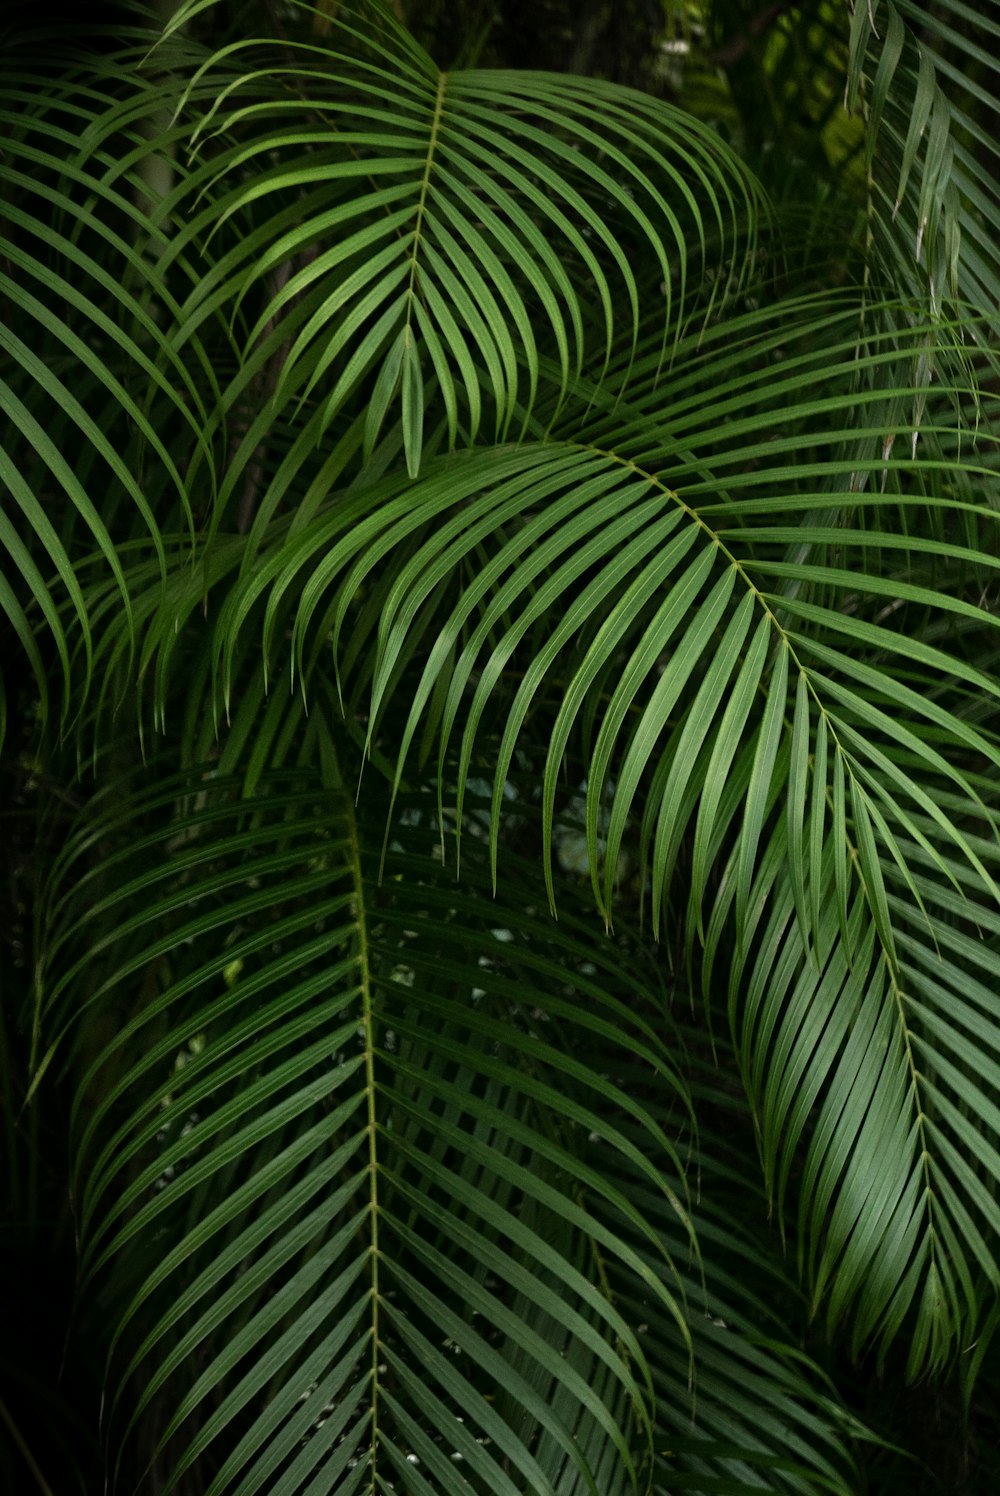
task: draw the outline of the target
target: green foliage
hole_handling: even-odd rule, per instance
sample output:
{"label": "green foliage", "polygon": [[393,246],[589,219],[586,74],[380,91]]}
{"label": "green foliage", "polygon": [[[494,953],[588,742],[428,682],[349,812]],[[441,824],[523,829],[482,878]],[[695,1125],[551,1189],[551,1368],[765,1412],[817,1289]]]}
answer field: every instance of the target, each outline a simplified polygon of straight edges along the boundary
{"label": "green foliage", "polygon": [[[475,6],[447,73],[383,3],[233,8],[194,0],[106,33],[12,30],[3,93],[3,614],[12,897],[2,1027],[5,1248],[13,1265],[72,1231],[77,1267],[72,1357],[84,1341],[106,1385],[101,1413],[58,1395],[34,1423],[3,1395],[12,1488],[59,1458],[66,1481],[216,1496],[477,1493],[859,1492],[907,1480],[898,1423],[874,1393],[883,1370],[971,1413],[969,1451],[994,1370],[1000,1216],[1000,734],[997,730],[997,245],[994,8],[817,5],[763,19],[735,4],[676,11],[666,33],[676,102],[601,78],[511,68]],[[76,1469],[39,1434],[82,1425]]]}

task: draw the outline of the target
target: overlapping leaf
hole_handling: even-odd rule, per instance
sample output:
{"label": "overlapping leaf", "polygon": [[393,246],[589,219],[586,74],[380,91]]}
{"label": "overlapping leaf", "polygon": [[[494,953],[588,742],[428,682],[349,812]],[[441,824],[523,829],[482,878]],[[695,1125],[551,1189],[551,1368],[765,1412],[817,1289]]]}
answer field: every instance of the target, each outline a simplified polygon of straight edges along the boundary
{"label": "overlapping leaf", "polygon": [[[419,471],[425,446],[474,442],[480,429],[494,441],[522,433],[538,398],[541,356],[554,358],[563,400],[585,363],[599,369],[619,336],[635,341],[642,313],[637,266],[650,259],[662,284],[661,344],[667,348],[679,331],[678,309],[713,257],[738,285],[751,252],[760,194],[735,156],[691,118],[639,94],[591,80],[481,70],[443,74],[388,15],[377,32],[342,6],[325,42],[288,40],[278,77],[257,42],[227,48],[195,75],[189,110],[206,97],[216,97],[194,138],[207,163],[191,175],[193,210],[171,246],[175,256],[231,220],[242,227],[237,243],[213,263],[181,313],[187,326],[218,312],[241,322],[245,358],[223,397],[226,406],[265,388],[230,486],[267,428],[290,412],[306,417],[309,444],[329,441],[353,417],[364,457],[396,433],[411,478]],[[273,489],[259,515],[274,512]]]}
{"label": "overlapping leaf", "polygon": [[[183,472],[186,457],[202,449],[213,380],[211,365],[195,338],[179,353],[171,344],[168,327],[177,310],[171,287],[156,267],[167,234],[153,219],[143,165],[170,144],[148,133],[165,90],[111,65],[97,79],[78,70],[55,80],[29,50],[23,58],[12,48],[2,86],[5,129],[2,282],[5,316],[1,338],[0,393],[5,419],[1,478],[9,501],[0,536],[7,558],[2,585],[5,611],[33,667],[43,715],[48,707],[52,675],[61,675],[61,716],[92,681],[92,618],[76,569],[83,549],[95,548],[104,573],[117,589],[124,640],[135,648],[134,622],[120,548],[137,534],[146,537],[165,577],[164,533],[192,531],[196,521]],[[105,138],[127,126],[137,141],[131,171],[112,163]],[[84,655],[71,666],[78,645]]]}
{"label": "overlapping leaf", "polygon": [[108,1041],[84,1069],[77,1104],[80,1217],[87,1276],[127,1289],[113,1342],[119,1428],[151,1416],[171,1454],[174,1485],[192,1465],[215,1472],[204,1489],[228,1492],[345,1490],[405,1479],[407,1490],[601,1492],[635,1489],[651,1443],[651,1382],[640,1342],[603,1284],[611,1263],[660,1305],[682,1346],[686,1334],[664,1245],[610,1175],[588,1162],[588,1137],[596,1133],[684,1218],[679,1199],[663,1180],[679,1180],[680,1159],[639,1100],[576,1055],[582,1040],[648,1070],[649,1085],[684,1095],[658,1036],[630,1006],[610,953],[581,926],[553,927],[542,909],[483,900],[468,862],[462,894],[434,865],[433,798],[411,805],[390,850],[381,887],[371,877],[379,862],[339,791],[298,774],[241,805],[226,780],[197,778],[98,807],[64,859],[54,901],[47,1003],[55,1014],[115,1015]]}
{"label": "overlapping leaf", "polygon": [[[579,800],[593,900],[607,922],[650,908],[669,957],[701,971],[710,1008],[725,997],[771,1196],[819,1312],[848,1325],[856,1351],[905,1339],[913,1373],[944,1368],[995,1320],[1000,1118],[997,1112],[997,412],[986,381],[996,335],[992,9],[857,6],[853,64],[870,131],[866,266],[770,240],[754,255],[757,189],[711,133],[672,109],[602,85],[529,74],[441,73],[380,5],[205,55],[180,35],[205,5],[179,11],[171,51],[107,60],[48,96],[44,69],[11,82],[8,412],[5,611],[40,687],[62,677],[62,717],[96,680],[74,747],[100,746],[126,695],[200,777],[89,810],[55,883],[39,1043],[62,1018],[79,1042],[78,1192],[88,1271],[116,1304],[114,1430],[153,1441],[178,1490],[340,1490],[613,1492],[641,1482],[651,1447],[667,1489],[846,1488],[837,1411],[809,1393],[786,1351],[765,1354],[753,1395],[739,1381],[760,1325],[708,1284],[717,1326],[675,1300],[679,1163],[655,1120],[663,1091],[683,1090],[615,953],[567,915],[583,892],[558,884],[559,827]],[[510,784],[534,776],[544,886],[511,845]],[[702,1424],[661,1411],[687,1377],[689,1336],[702,1363]],[[462,814],[484,772],[492,782],[486,859]],[[408,810],[378,881],[386,780]],[[762,1263],[708,1203],[703,1215],[731,1262]],[[357,748],[369,756],[356,816],[335,767]],[[464,830],[458,886],[436,862],[444,822]],[[438,778],[438,810],[406,799],[418,771]],[[634,1322],[657,1324],[653,1352]]]}
{"label": "overlapping leaf", "polygon": [[[734,1057],[718,1035],[711,1042],[716,1065],[707,1060],[708,1034],[690,1026],[686,1059],[700,1122],[688,1165],[701,1183],[693,1210],[700,1246],[699,1272],[688,1275],[686,1309],[694,1350],[693,1377],[655,1302],[628,1289],[622,1290],[649,1356],[658,1393],[659,1421],[655,1491],[726,1492],[739,1496],[754,1492],[856,1492],[861,1478],[850,1444],[867,1433],[844,1409],[815,1364],[803,1353],[794,1326],[805,1321],[806,1307],[781,1257],[779,1241],[766,1233],[767,1199],[746,1184],[752,1168],[753,1130],[745,1099],[727,1094],[719,1082]],[[678,1259],[681,1244],[674,1223],[637,1179],[634,1187]]]}
{"label": "overlapping leaf", "polygon": [[[972,1179],[960,1183],[947,1161],[955,1133],[922,1136],[927,1105],[915,1081],[892,890],[904,888],[938,937],[910,855],[916,845],[946,885],[971,879],[985,908],[999,901],[994,864],[967,825],[982,813],[979,767],[1000,766],[998,740],[973,707],[999,694],[993,677],[965,659],[964,634],[990,639],[996,624],[979,603],[996,567],[978,540],[996,525],[989,506],[948,498],[946,475],[960,465],[969,481],[993,482],[974,447],[959,464],[932,412],[920,458],[876,457],[887,487],[864,493],[854,482],[856,453],[828,423],[858,363],[849,310],[819,320],[806,302],[799,345],[786,313],[779,337],[757,316],[742,356],[763,375],[752,403],[738,372],[722,383],[711,353],[644,386],[639,363],[634,397],[610,411],[597,394],[578,436],[440,460],[415,487],[366,489],[274,551],[220,615],[219,639],[231,639],[264,596],[266,642],[288,629],[307,685],[332,643],[334,660],[366,662],[347,709],[366,714],[370,747],[397,743],[397,783],[416,747],[436,745],[440,770],[457,747],[461,786],[484,742],[495,742],[492,843],[497,858],[505,786],[519,744],[546,740],[541,782],[550,881],[552,818],[567,759],[581,764],[587,787],[586,829],[596,900],[610,918],[622,849],[632,839],[652,895],[654,923],[675,909],[683,869],[690,939],[735,940],[734,1009],[751,1095],[763,1098],[766,1172],[786,1171],[815,1106],[831,1134],[824,1185],[809,1230],[817,1238],[826,1211],[849,1213],[833,1232],[820,1288],[843,1253],[833,1311],[854,1298],[850,1278],[876,1263],[872,1234],[888,1200],[872,1193],[870,1227],[850,1216],[854,1146],[862,1173],[872,1148],[886,1161],[885,1190],[907,1211],[916,1175],[887,1161],[934,1153],[942,1198],[909,1217],[912,1235],[885,1270],[883,1298],[871,1286],[858,1334],[898,1332],[920,1294],[932,1305],[934,1210],[952,1214],[946,1261],[967,1286],[992,1209]],[[953,1294],[950,1309],[918,1332],[914,1365],[954,1352],[968,1329]],[[765,954],[743,1011],[739,976],[759,939]],[[841,1071],[839,1053],[857,1005],[867,1014]],[[899,379],[909,361],[892,340],[882,357]],[[833,1014],[825,1046],[801,1034]],[[979,1222],[962,1245],[956,1212]],[[886,408],[873,394],[872,445]],[[981,1165],[992,1177],[995,1151],[985,1138]],[[652,406],[666,399],[671,418],[657,420]]]}
{"label": "overlapping leaf", "polygon": [[[997,172],[997,91],[1000,12],[993,0],[975,8],[948,0],[938,8],[913,0],[853,6],[848,73],[848,103],[864,111],[867,139],[869,196],[868,211],[875,251],[892,284],[912,286],[914,302],[940,314],[949,303],[971,305],[989,315],[995,314],[1000,277],[990,203]],[[933,341],[925,376],[929,382],[934,368]]]}

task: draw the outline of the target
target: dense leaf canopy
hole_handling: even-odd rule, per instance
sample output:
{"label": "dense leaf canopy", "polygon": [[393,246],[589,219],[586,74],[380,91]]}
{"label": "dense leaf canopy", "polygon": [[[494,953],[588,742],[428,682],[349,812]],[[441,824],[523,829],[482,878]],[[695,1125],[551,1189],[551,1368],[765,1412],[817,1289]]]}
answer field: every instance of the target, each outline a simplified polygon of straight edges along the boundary
{"label": "dense leaf canopy", "polygon": [[[58,1275],[72,1234],[75,1301],[50,1332],[71,1348],[62,1391],[39,1352],[40,1411],[0,1398],[10,1488],[155,1490],[187,1496],[549,1495],[934,1489],[935,1455],[913,1444],[882,1378],[960,1429],[938,1464],[950,1491],[992,1489],[1000,1256],[1000,673],[998,669],[998,7],[915,3],[635,6],[634,57],[600,58],[608,7],[584,5],[575,32],[541,6],[532,68],[517,5],[506,33],[468,3],[447,30],[438,7],[360,2],[245,7],[189,0],[86,29],[21,16],[4,49],[0,433],[4,762],[10,773],[10,904],[0,1050],[9,1282],[43,1242]],[[101,1378],[102,1407],[68,1387]]]}

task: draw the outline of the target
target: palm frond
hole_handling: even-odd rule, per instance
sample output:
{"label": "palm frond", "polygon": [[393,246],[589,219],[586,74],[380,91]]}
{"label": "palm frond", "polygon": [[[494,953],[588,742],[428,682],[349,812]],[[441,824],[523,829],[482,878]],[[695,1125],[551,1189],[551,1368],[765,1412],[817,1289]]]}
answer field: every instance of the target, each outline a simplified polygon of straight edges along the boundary
{"label": "palm frond", "polygon": [[[725,1093],[720,1070],[688,1056],[699,1105],[699,1133],[688,1167],[699,1182],[699,1196],[691,1211],[700,1246],[700,1277],[687,1278],[685,1302],[693,1349],[693,1376],[655,1301],[625,1291],[649,1355],[658,1395],[657,1491],[728,1492],[857,1492],[862,1482],[852,1446],[871,1436],[843,1404],[789,1327],[806,1321],[806,1308],[766,1227],[766,1199],[746,1190],[754,1138],[745,1102]],[[635,1196],[680,1261],[683,1249],[673,1222],[638,1180]],[[720,1064],[725,1050],[715,1045]]]}
{"label": "palm frond", "polygon": [[[59,868],[46,1002],[54,1011],[105,1013],[114,1025],[100,1054],[82,1056],[77,1112],[80,1219],[88,1280],[117,1263],[133,1281],[113,1343],[120,1388],[141,1375],[130,1423],[160,1407],[160,1442],[172,1451],[173,1489],[195,1461],[209,1461],[212,1491],[299,1491],[305,1481],[351,1490],[361,1480],[406,1478],[408,1487],[481,1490],[600,1491],[635,1489],[652,1437],[651,1389],[644,1351],[605,1282],[611,1264],[659,1304],[681,1346],[687,1334],[666,1249],[628,1196],[586,1158],[596,1135],[658,1193],[669,1170],[681,1191],[681,1159],[638,1099],[576,1057],[576,1034],[608,1056],[617,1051],[683,1097],[683,1083],[601,942],[575,921],[554,928],[538,905],[493,903],[468,863],[461,896],[429,855],[438,838],[432,797],[413,802],[393,836],[381,885],[372,880],[378,854],[339,790],[298,774],[240,803],[242,782],[200,777],[96,807]],[[679,1193],[669,1189],[669,1209],[685,1220]]]}
{"label": "palm frond", "polygon": [[[367,663],[347,709],[367,717],[367,744],[378,746],[391,720],[400,784],[412,744],[436,745],[440,772],[457,745],[460,796],[483,734],[496,733],[490,850],[496,867],[505,784],[526,731],[548,737],[542,779],[545,857],[552,896],[551,822],[568,755],[592,722],[585,760],[587,841],[596,902],[610,920],[623,842],[636,833],[657,929],[672,906],[690,827],[688,922],[692,935],[707,929],[709,984],[722,937],[736,940],[731,989],[762,951],[737,1028],[751,1096],[762,1099],[765,1170],[773,1186],[779,1150],[787,1165],[813,1104],[838,1118],[819,1215],[853,1194],[849,1153],[870,1099],[884,1086],[887,1110],[869,1119],[895,1141],[858,1139],[860,1169],[874,1148],[905,1210],[917,1185],[899,1159],[937,1157],[941,1208],[983,1225],[948,1235],[947,1258],[962,1279],[986,1260],[978,1232],[989,1228],[999,1159],[984,1139],[979,1161],[988,1184],[958,1178],[949,1160],[958,1138],[945,1124],[931,1147],[913,1052],[893,893],[910,897],[936,942],[941,915],[912,859],[915,847],[945,887],[972,886],[983,909],[998,900],[994,861],[967,827],[984,813],[977,766],[1000,765],[1000,744],[970,708],[998,692],[993,677],[962,658],[961,630],[992,636],[996,623],[973,597],[994,567],[985,548],[953,540],[956,509],[967,539],[995,524],[989,503],[952,500],[940,486],[946,471],[992,486],[991,447],[957,461],[932,407],[923,426],[923,454],[894,459],[885,436],[886,403],[904,412],[913,386],[873,392],[870,425],[856,417],[850,445],[827,423],[858,367],[852,308],[817,321],[805,304],[799,355],[785,309],[779,361],[765,317],[746,346],[761,379],[753,403],[714,373],[712,353],[680,370],[677,385],[711,383],[717,401],[677,397],[662,427],[651,408],[674,395],[674,374],[635,364],[633,396],[609,408],[596,391],[576,436],[436,460],[416,486],[386,480],[276,547],[219,617],[222,648],[265,595],[264,646],[288,631],[306,686],[329,641]],[[930,1244],[938,1230],[924,1208],[911,1218],[911,1244],[888,1243],[887,1298],[856,1321],[862,1342],[880,1325],[890,1339],[935,1273]],[[968,1330],[954,1296],[942,1321],[917,1333],[914,1365],[952,1353]],[[873,1250],[870,1232],[851,1215],[839,1242],[856,1274]],[[809,1070],[812,1046],[793,1037],[828,1011],[837,1015]],[[834,1075],[856,1009],[870,1016],[854,1036],[850,1078]],[[864,492],[857,480],[861,440],[886,489]],[[908,359],[894,334],[880,358],[904,376]],[[774,1042],[787,1047],[789,1073],[771,1056]],[[882,1059],[888,1044],[896,1070],[892,1092]],[[887,1201],[873,1190],[869,1204],[880,1221]],[[970,1083],[985,1098],[987,1074]]]}
{"label": "palm frond", "polygon": [[[904,1367],[910,1378],[993,1375],[1000,1225],[997,523],[995,7],[857,4],[850,28],[826,4],[759,17],[742,3],[704,9],[701,60],[721,48],[711,112],[777,191],[775,214],[735,149],[688,112],[601,81],[499,69],[441,70],[382,0],[261,12],[189,0],[160,34],[127,29],[99,53],[61,33],[52,57],[27,33],[5,63],[3,437],[2,581],[18,767],[75,788],[68,841],[32,854],[52,862],[12,1041],[32,1053],[29,1106],[60,1082],[73,1089],[73,1198],[82,1249],[82,1295],[108,1324],[108,1436],[123,1483],[150,1479],[181,1496],[376,1490],[611,1496],[628,1491],[855,1491],[857,1425],[809,1353]],[[685,1049],[675,1011],[695,992],[706,1008]]]}
{"label": "palm frond", "polygon": [[949,303],[970,305],[991,316],[995,311],[1000,285],[990,199],[996,179],[996,79],[1000,13],[992,2],[974,9],[956,2],[933,8],[914,0],[854,5],[850,42],[848,104],[864,110],[868,137],[869,219],[878,250],[895,284],[908,283],[917,303],[943,315]]}
{"label": "palm frond", "polygon": [[[93,676],[91,616],[76,568],[82,546],[94,547],[117,592],[125,637],[135,647],[131,600],[119,552],[123,539],[144,535],[158,560],[161,579],[167,574],[164,538],[174,526],[191,537],[196,521],[176,452],[202,450],[213,384],[210,364],[195,341],[181,355],[173,348],[167,327],[177,310],[171,289],[156,271],[165,232],[151,221],[142,167],[159,143],[141,133],[162,103],[164,91],[110,65],[97,77],[72,73],[56,83],[29,52],[23,59],[13,48],[2,83],[5,122],[3,248],[0,292],[8,312],[3,331],[4,374],[0,391],[7,423],[2,476],[18,520],[3,520],[3,542],[13,568],[3,585],[6,612],[32,663],[43,714],[49,701],[48,661],[41,652],[41,637],[49,635],[63,682],[61,716],[65,722],[72,696],[85,697]],[[101,124],[109,115],[137,141],[132,171],[113,170]],[[29,619],[34,608],[45,622],[40,632]],[[70,666],[79,640],[84,656]]]}
{"label": "palm frond", "polygon": [[[761,201],[754,182],[732,153],[688,116],[636,93],[589,80],[483,70],[443,74],[387,13],[378,32],[358,29],[353,10],[341,7],[324,44],[290,39],[279,74],[258,64],[259,42],[226,49],[196,73],[182,108],[212,98],[191,139],[207,165],[191,169],[187,223],[172,239],[173,256],[226,225],[241,227],[232,248],[219,256],[181,311],[186,326],[223,314],[241,328],[241,362],[222,399],[227,408],[264,380],[268,398],[258,412],[254,436],[289,413],[307,412],[308,445],[341,437],[363,391],[363,412],[354,435],[368,460],[382,439],[398,432],[410,477],[419,471],[425,447],[475,442],[484,418],[494,441],[525,431],[538,397],[541,357],[552,350],[563,400],[584,364],[607,361],[615,337],[636,338],[641,317],[636,259],[650,258],[664,286],[663,346],[677,336],[674,309],[712,255],[728,262],[733,284],[742,278]],[[431,395],[444,416],[444,431],[424,425]],[[229,476],[229,493],[255,446],[249,438]],[[272,513],[282,481],[256,514],[258,527]],[[169,207],[181,217],[182,188]]]}

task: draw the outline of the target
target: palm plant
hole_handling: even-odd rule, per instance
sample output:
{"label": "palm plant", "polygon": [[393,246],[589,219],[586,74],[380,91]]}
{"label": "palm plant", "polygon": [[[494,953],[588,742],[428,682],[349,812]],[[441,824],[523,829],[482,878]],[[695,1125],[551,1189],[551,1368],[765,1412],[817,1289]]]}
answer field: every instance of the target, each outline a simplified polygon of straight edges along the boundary
{"label": "palm plant", "polygon": [[[600,79],[470,66],[442,73],[394,9],[375,0],[230,16],[215,0],[190,0],[100,38],[22,25],[10,39],[5,85],[3,583],[12,866],[27,888],[13,907],[2,1017],[8,1244],[28,1251],[70,1221],[79,1257],[73,1342],[96,1345],[107,1392],[87,1431],[122,1489],[245,1495],[862,1491],[860,1447],[892,1436],[856,1389],[871,1366],[975,1400],[977,1381],[995,1385],[1000,1164],[1000,827],[997,641],[995,17],[959,5],[809,6],[764,35],[733,5],[685,11],[678,24],[695,113]],[[10,1481],[48,1486],[45,1447],[6,1399]],[[785,129],[805,143],[780,164],[774,138]],[[772,114],[746,127],[754,86]]]}

